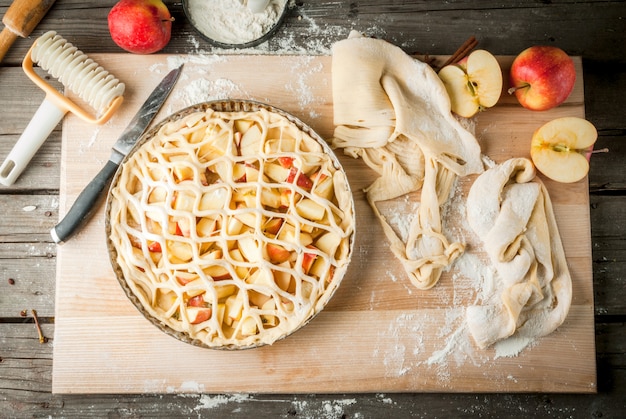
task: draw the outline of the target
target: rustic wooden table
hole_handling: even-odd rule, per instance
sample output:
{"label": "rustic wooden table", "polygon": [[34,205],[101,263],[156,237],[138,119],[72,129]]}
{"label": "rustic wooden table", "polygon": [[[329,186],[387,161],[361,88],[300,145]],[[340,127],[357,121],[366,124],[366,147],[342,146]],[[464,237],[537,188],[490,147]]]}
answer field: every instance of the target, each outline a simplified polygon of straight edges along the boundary
{"label": "rustic wooden table", "polygon": [[[425,394],[421,393],[333,394],[232,394],[52,395],[51,390],[55,305],[56,246],[48,233],[59,217],[61,125],[54,131],[14,186],[0,188],[0,286],[0,417],[202,417],[380,417],[465,416],[626,417],[626,338],[623,330],[626,319],[626,195],[626,176],[622,159],[626,154],[626,124],[624,116],[626,84],[626,53],[622,45],[626,39],[626,3],[621,1],[592,1],[498,2],[489,0],[444,2],[408,1],[295,1],[283,26],[269,42],[240,53],[329,55],[332,43],[345,38],[352,28],[395,43],[411,54],[449,55],[472,34],[478,38],[480,47],[499,55],[513,55],[534,44],[556,45],[583,59],[586,116],[599,130],[598,148],[608,148],[610,152],[593,157],[589,177],[597,365],[597,394]],[[22,72],[20,63],[35,37],[48,30],[56,30],[86,53],[124,53],[110,40],[105,17],[115,1],[58,0],[28,39],[18,39],[0,65],[0,103],[4,104],[0,126],[0,154],[3,160],[45,96]],[[184,16],[180,2],[166,1],[175,19],[171,43],[161,52],[173,54],[204,54],[225,53],[214,49],[194,32]],[[47,341],[40,343],[34,322],[33,309]],[[1,0],[0,14],[4,15],[11,1]],[[59,89],[60,83],[50,80]]]}

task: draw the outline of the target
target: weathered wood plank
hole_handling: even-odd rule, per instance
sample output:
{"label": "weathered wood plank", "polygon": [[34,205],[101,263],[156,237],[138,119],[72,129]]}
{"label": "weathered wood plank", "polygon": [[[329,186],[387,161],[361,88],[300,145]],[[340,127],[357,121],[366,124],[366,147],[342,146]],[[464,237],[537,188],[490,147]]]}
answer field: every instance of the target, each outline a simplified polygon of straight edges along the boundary
{"label": "weathered wood plank", "polygon": [[[26,168],[18,178],[13,185],[9,186],[0,185],[0,194],[31,193],[35,192],[42,193],[53,193],[58,190],[60,179],[61,143],[61,130],[56,130],[51,134],[33,157]],[[18,140],[19,135],[0,135],[0,163],[3,162],[10,151]]]}
{"label": "weathered wood plank", "polygon": [[[5,159],[20,137],[35,114],[36,110],[44,99],[45,93],[29,80],[21,69],[16,67],[0,67],[0,103],[2,103],[2,119],[0,125],[0,164]],[[59,124],[46,140],[34,156],[27,167],[14,184],[10,188],[0,184],[0,193],[21,193],[25,191],[42,190],[54,190],[59,188],[60,162],[61,124]],[[49,81],[50,86],[57,90],[63,91],[62,84],[42,70],[37,69],[38,73]]]}
{"label": "weathered wood plank", "polygon": [[[610,137],[618,135],[624,136],[624,130],[626,126],[626,121],[623,117],[622,95],[626,88],[626,69],[624,65],[626,58],[626,53],[621,51],[621,60],[613,57],[607,60],[583,58],[583,67],[585,90],[585,108],[587,117],[600,131],[600,135]],[[610,130],[621,129],[621,133]]]}
{"label": "weathered wood plank", "polygon": [[626,290],[626,243],[624,239],[626,235],[626,196],[602,196],[590,195],[593,254],[595,310],[598,315],[624,315],[626,311],[626,302],[624,298],[624,290]]}
{"label": "weathered wood plank", "polygon": [[[2,103],[2,122],[0,125],[0,135],[4,136],[8,134],[13,134],[17,135],[21,134],[43,100],[45,96],[45,92],[35,85],[25,74],[20,67],[0,67],[0,103]],[[17,139],[2,138],[1,143],[3,148],[0,152],[3,157],[9,150],[4,151],[5,143],[14,143]],[[50,84],[56,89],[60,89],[60,83],[55,83],[54,80],[50,80]],[[45,72],[37,71],[43,77]],[[16,94],[18,90],[20,94]]]}
{"label": "weathered wood plank", "polygon": [[[178,417],[199,416],[249,418],[252,411],[256,417],[334,418],[387,417],[407,418],[412,417],[474,417],[479,415],[493,417],[515,417],[522,413],[531,417],[625,417],[626,403],[621,389],[626,388],[626,337],[623,333],[624,323],[600,324],[596,327],[596,342],[601,376],[599,382],[601,392],[597,395],[567,395],[515,394],[505,395],[483,394],[405,394],[283,395],[245,394],[223,395],[194,394],[184,395],[121,395],[63,396],[50,394],[50,371],[41,368],[50,364],[52,357],[51,344],[40,345],[31,324],[0,324],[0,389],[0,410],[8,417],[83,417],[88,414],[97,417]],[[27,384],[12,379],[10,370],[27,369]],[[44,325],[44,332],[51,335],[52,325]],[[20,378],[25,374],[16,372]]]}
{"label": "weathered wood plank", "polygon": [[[626,189],[626,170],[624,170],[624,157],[626,154],[626,128],[622,129],[608,130],[600,130],[598,139],[594,148],[597,150],[607,149],[609,152],[595,153],[590,160],[589,187],[591,193],[599,195],[605,192],[610,193]],[[625,126],[626,121],[623,121]]]}
{"label": "weathered wood plank", "polygon": [[[0,381],[0,389],[37,394],[41,392],[49,392],[51,387],[52,349],[52,342],[51,338],[47,343],[40,343],[37,330],[29,312],[29,318],[24,318],[24,323],[18,324],[12,324],[0,323]],[[50,324],[41,324],[41,328],[45,337],[52,337],[54,326]],[[2,416],[7,414],[2,410]]]}
{"label": "weathered wood plank", "polygon": [[56,266],[56,245],[49,243],[32,242],[34,243],[0,243],[0,318],[14,318],[19,316],[22,310],[36,309],[41,316],[48,317],[54,317],[55,281],[54,281]]}
{"label": "weathered wood plank", "polygon": [[[531,45],[538,43],[559,45],[574,55],[588,54],[587,58],[599,58],[613,56],[615,41],[621,39],[626,23],[623,18],[626,5],[619,1],[606,2],[600,1],[577,2],[573,1],[532,3],[524,2],[512,2],[503,7],[502,3],[494,0],[482,1],[429,2],[421,1],[408,3],[400,0],[382,2],[372,0],[347,2],[297,2],[281,29],[270,42],[259,47],[255,51],[275,50],[286,46],[295,51],[316,51],[327,50],[333,42],[346,36],[351,28],[368,32],[409,49],[431,54],[451,54],[470,34],[476,34],[483,41],[482,45],[500,55],[514,54]],[[106,17],[114,2],[81,1],[75,0],[53,7],[39,25],[31,38],[49,30],[56,30],[66,34],[69,42],[75,42],[77,34],[81,34],[77,47],[86,52],[113,52],[119,50],[111,40],[105,23],[94,25],[93,22],[106,22]],[[193,31],[183,13],[180,2],[166,1],[175,19],[174,27],[175,35],[163,53],[179,53],[195,47],[211,50],[210,46]],[[5,58],[5,63],[18,64],[32,43],[32,39],[18,39]],[[189,37],[196,38],[191,46]]]}
{"label": "weathered wood plank", "polygon": [[[21,134],[26,126],[45,97],[46,93],[32,82],[25,74],[21,67],[0,67],[0,103],[2,103],[2,122],[0,125],[0,135],[13,134]],[[63,85],[56,79],[49,75],[46,71],[36,68],[36,73],[47,81],[50,86],[56,90],[63,91]]]}
{"label": "weathered wood plank", "polygon": [[58,195],[9,195],[9,199],[5,199],[2,195],[0,195],[3,199],[3,219],[0,225],[0,242],[9,243],[51,242],[52,240],[49,234],[50,229],[55,225],[58,220]]}

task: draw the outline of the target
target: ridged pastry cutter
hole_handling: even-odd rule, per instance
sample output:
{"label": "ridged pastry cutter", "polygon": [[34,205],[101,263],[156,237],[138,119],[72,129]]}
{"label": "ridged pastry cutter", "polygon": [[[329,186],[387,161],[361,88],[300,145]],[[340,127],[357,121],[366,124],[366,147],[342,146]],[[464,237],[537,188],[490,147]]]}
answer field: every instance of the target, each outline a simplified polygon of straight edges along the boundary
{"label": "ridged pastry cutter", "polygon": [[[102,124],[109,120],[122,103],[125,85],[95,62],[54,31],[48,31],[35,41],[23,60],[23,70],[33,82],[46,92],[46,96],[21,136],[0,167],[0,183],[8,186],[12,185],[25,168],[39,148],[68,111],[91,123]],[[93,115],[56,90],[35,72],[33,66],[35,62],[43,69],[59,80],[63,85],[96,110],[97,114]]]}

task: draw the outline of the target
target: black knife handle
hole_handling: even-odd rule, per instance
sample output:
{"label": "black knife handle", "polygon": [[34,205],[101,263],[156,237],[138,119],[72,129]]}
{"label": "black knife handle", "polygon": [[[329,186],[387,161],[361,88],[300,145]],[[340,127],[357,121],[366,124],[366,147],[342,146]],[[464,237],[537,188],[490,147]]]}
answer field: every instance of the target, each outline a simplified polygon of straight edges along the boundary
{"label": "black knife handle", "polygon": [[60,222],[49,232],[56,243],[61,244],[74,234],[85,221],[89,219],[96,205],[102,196],[110,180],[116,172],[118,165],[109,160],[102,169],[85,188],[80,194],[68,212]]}

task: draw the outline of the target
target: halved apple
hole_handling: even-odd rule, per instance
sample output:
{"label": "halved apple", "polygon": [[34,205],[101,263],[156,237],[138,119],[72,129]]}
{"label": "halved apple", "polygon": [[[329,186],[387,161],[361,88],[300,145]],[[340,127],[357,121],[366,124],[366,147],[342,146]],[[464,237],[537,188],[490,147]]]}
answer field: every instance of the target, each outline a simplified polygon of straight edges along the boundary
{"label": "halved apple", "polygon": [[597,131],[593,124],[584,119],[575,117],[563,117],[552,120],[536,130],[532,137],[530,155],[534,164],[539,171],[549,178],[562,183],[571,183],[579,181],[586,176],[589,170],[588,157],[597,139]]}
{"label": "halved apple", "polygon": [[460,116],[468,118],[485,109],[494,106],[500,98],[503,83],[501,68],[496,58],[486,50],[475,50],[462,60],[455,64],[451,64],[444,67],[439,71],[438,75],[443,82],[451,101],[451,110]]}

